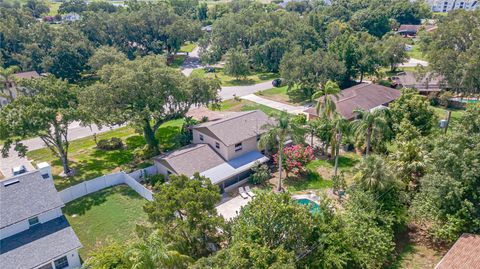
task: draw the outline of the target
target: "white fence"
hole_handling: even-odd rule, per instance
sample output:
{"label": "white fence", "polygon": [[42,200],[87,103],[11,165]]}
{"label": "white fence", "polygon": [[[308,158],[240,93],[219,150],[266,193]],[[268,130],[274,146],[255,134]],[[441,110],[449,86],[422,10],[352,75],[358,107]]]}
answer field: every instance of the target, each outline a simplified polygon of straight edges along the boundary
{"label": "white fence", "polygon": [[103,176],[87,181],[78,184],[70,187],[59,192],[61,198],[64,203],[67,203],[74,200],[94,192],[116,185],[122,184],[126,184],[147,200],[152,201],[153,197],[152,192],[146,188],[138,182],[142,175],[148,175],[155,174],[156,170],[155,166],[151,166],[144,169],[138,170],[132,173],[128,174],[121,172],[111,174]]}

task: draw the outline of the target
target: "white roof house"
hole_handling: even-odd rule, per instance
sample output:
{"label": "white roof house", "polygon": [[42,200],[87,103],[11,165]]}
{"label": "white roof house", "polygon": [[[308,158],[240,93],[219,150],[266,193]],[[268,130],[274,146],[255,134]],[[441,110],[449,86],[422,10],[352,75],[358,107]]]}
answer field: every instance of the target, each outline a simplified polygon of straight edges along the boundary
{"label": "white roof house", "polygon": [[0,181],[0,268],[32,268],[51,269],[76,268],[80,267],[80,259],[78,255],[78,250],[82,245],[64,216],[61,209],[64,205],[49,175],[38,171],[33,171]]}
{"label": "white roof house", "polygon": [[200,124],[192,127],[192,131],[193,139],[191,144],[175,151],[163,154],[154,158],[158,172],[165,175],[180,174],[191,176],[197,172],[204,176],[209,178],[213,183],[219,185],[222,191],[228,190],[245,182],[249,175],[253,166],[257,163],[261,163],[265,162],[269,159],[259,151],[257,144],[261,134],[266,131],[264,125],[273,121],[264,113],[257,110],[253,111],[235,113],[222,119]]}

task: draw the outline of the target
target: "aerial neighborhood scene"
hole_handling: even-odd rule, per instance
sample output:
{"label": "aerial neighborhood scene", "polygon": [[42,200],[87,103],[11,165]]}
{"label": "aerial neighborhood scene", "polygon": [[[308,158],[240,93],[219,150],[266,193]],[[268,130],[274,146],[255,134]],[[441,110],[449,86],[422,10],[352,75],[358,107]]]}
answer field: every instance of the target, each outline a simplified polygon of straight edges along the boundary
{"label": "aerial neighborhood scene", "polygon": [[480,2],[475,0],[0,0],[0,269],[208,269],[324,269],[480,269]]}

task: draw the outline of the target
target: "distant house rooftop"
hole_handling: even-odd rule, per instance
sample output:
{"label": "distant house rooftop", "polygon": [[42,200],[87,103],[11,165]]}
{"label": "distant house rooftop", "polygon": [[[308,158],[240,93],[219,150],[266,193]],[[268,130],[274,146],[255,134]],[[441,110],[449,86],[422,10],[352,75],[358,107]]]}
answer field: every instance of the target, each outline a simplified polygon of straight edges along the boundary
{"label": "distant house rooftop", "polygon": [[208,170],[225,162],[223,158],[212,149],[210,145],[206,144],[192,144],[174,151],[154,157],[155,160],[159,162],[173,172],[177,174],[182,174],[190,177],[196,172]]}
{"label": "distant house rooftop", "polygon": [[37,266],[44,264],[69,252],[83,247],[64,216],[40,224],[36,225],[27,230],[1,240],[0,243],[0,264],[2,268],[37,268]]}
{"label": "distant house rooftop", "polygon": [[[336,111],[346,119],[350,120],[355,118],[355,110],[360,109],[369,111],[378,107],[386,105],[400,97],[401,93],[399,90],[375,84],[364,83],[342,90],[338,95],[338,97],[332,97],[336,107]],[[304,111],[311,116],[317,116],[316,108],[312,107]]]}
{"label": "distant house rooftop", "polygon": [[21,72],[13,74],[14,77],[21,79],[27,79],[38,78],[41,76],[35,71],[28,71],[26,72]]}
{"label": "distant house rooftop", "polygon": [[476,269],[480,268],[480,235],[464,233],[460,237],[447,253],[442,259],[436,266],[435,269]]}
{"label": "distant house rooftop", "polygon": [[192,128],[208,135],[220,141],[227,146],[229,146],[255,136],[263,133],[266,131],[263,126],[271,121],[266,114],[258,110],[251,111],[236,113],[223,119],[212,121],[197,125]]}
{"label": "distant house rooftop", "polygon": [[422,29],[422,28],[429,32],[434,30],[438,27],[435,25],[429,25],[431,24],[423,25],[416,25],[402,24],[397,31],[397,33],[404,35],[417,35],[420,29]]}
{"label": "distant house rooftop", "polygon": [[39,171],[34,171],[20,175],[4,180],[0,180],[0,229],[18,222],[40,214],[49,210],[64,206],[64,205],[53,184],[52,180],[44,179]]}
{"label": "distant house rooftop", "polygon": [[[421,92],[436,92],[440,91],[447,86],[443,83],[443,77],[429,74],[425,77],[421,78],[416,76],[413,72],[406,71],[398,74],[391,79],[396,83],[398,87],[409,88],[414,88]],[[431,77],[428,80],[427,77]]]}

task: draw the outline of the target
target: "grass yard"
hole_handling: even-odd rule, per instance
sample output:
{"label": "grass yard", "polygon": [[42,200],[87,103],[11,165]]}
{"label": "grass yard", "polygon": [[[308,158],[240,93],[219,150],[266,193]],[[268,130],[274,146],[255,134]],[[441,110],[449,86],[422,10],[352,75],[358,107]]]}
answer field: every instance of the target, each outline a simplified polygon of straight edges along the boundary
{"label": "grass yard", "polygon": [[267,115],[274,116],[280,115],[281,111],[271,108],[267,106],[250,101],[246,100],[241,100],[237,101],[233,99],[229,99],[231,100],[227,100],[220,103],[220,111],[227,111],[238,112],[243,111],[260,110],[267,114]]}
{"label": "grass yard", "polygon": [[196,45],[195,43],[188,43],[186,44],[182,46],[181,45],[180,52],[191,52],[195,49]]}
{"label": "grass yard", "polygon": [[[299,192],[307,190],[316,190],[328,188],[332,187],[333,183],[330,178],[333,176],[334,160],[329,160],[317,159],[310,162],[306,167],[307,171],[307,175],[303,178],[296,179],[298,178],[287,179],[284,183],[288,190],[292,192]],[[353,153],[347,153],[340,156],[339,161],[339,171],[345,173],[347,182],[350,182],[349,176],[352,172],[353,168],[359,161],[361,157]]]}
{"label": "grass yard", "polygon": [[265,72],[253,73],[245,78],[242,78],[238,80],[235,78],[225,74],[222,68],[215,68],[215,72],[211,73],[207,73],[204,69],[197,69],[193,70],[192,75],[196,75],[198,76],[205,77],[216,78],[220,80],[222,86],[239,86],[252,85],[260,83],[266,81],[272,80],[279,77],[279,75],[275,73]]}
{"label": "grass yard", "polygon": [[[76,173],[74,177],[65,178],[59,176],[63,169],[61,163],[57,157],[53,155],[48,148],[44,148],[28,152],[27,157],[37,163],[46,161],[52,165],[52,170],[54,177],[54,182],[57,189],[61,190],[86,180],[92,179],[105,174],[128,169],[133,163],[135,168],[139,168],[151,165],[151,162],[134,163],[134,150],[142,147],[146,144],[143,136],[139,135],[130,127],[123,127],[105,132],[97,135],[97,141],[101,139],[108,139],[113,137],[117,137],[123,140],[125,146],[123,149],[107,151],[97,149],[92,136],[70,141],[69,157],[71,168],[75,169]],[[179,146],[175,138],[180,132],[183,123],[183,119],[179,119],[164,123],[159,129],[156,134],[162,150],[171,150]]]}
{"label": "grass yard", "polygon": [[443,255],[438,251],[419,244],[409,243],[397,257],[396,262],[389,268],[394,269],[421,269],[434,268],[436,264],[440,261]]}
{"label": "grass yard", "polygon": [[450,124],[451,124],[449,128],[458,124],[462,116],[464,115],[465,111],[466,110],[456,109],[446,109],[442,107],[436,107],[432,106],[433,110],[434,108],[435,113],[439,119],[447,119],[447,111],[452,111],[451,116]]}
{"label": "grass yard", "polygon": [[185,55],[175,55],[175,57],[173,61],[170,65],[170,67],[175,68],[180,68],[184,62],[187,56]]}
{"label": "grass yard", "polygon": [[87,259],[90,252],[96,247],[112,241],[123,242],[131,240],[135,238],[135,228],[137,223],[144,223],[147,219],[147,215],[143,210],[143,206],[147,201],[126,185],[120,185],[96,192],[68,203],[63,210],[69,222],[83,245],[79,252],[83,260]]}
{"label": "grass yard", "polygon": [[412,50],[413,51],[408,51],[407,54],[410,58],[414,58],[415,59],[427,61],[426,57],[420,50],[418,45],[413,45]]}
{"label": "grass yard", "polygon": [[264,98],[283,103],[294,105],[300,105],[306,102],[302,98],[304,97],[298,96],[299,97],[293,96],[287,92],[288,88],[288,86],[281,86],[283,87],[273,88],[255,93],[257,95]]}

